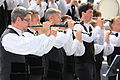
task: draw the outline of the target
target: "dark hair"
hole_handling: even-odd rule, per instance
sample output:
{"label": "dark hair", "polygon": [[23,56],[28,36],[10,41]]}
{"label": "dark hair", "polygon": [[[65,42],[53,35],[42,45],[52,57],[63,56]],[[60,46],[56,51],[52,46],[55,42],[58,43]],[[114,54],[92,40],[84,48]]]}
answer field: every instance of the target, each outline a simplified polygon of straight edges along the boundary
{"label": "dark hair", "polygon": [[93,17],[98,17],[102,16],[101,12],[99,10],[95,9],[93,11]]}
{"label": "dark hair", "polygon": [[67,18],[69,19],[72,19],[72,17],[68,15],[63,15],[61,18],[63,23]]}
{"label": "dark hair", "polygon": [[86,3],[81,3],[78,7],[79,15],[81,19],[82,15],[82,12],[86,12],[87,10],[92,9],[93,11],[93,7],[92,3],[88,2]]}

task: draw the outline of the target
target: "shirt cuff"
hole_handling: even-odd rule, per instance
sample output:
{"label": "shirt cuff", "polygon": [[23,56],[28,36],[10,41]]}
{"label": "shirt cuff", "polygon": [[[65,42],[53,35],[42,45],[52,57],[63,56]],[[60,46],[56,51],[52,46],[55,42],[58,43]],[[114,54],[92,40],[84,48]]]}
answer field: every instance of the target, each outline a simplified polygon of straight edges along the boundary
{"label": "shirt cuff", "polygon": [[70,28],[66,29],[67,33],[66,34],[70,33],[72,36],[72,30]]}

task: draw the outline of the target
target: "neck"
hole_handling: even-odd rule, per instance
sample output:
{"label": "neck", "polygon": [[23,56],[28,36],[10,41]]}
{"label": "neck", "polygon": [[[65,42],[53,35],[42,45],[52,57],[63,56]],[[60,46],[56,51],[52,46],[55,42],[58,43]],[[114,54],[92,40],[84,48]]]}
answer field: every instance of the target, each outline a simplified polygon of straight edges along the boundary
{"label": "neck", "polygon": [[84,21],[84,23],[88,23],[88,21],[86,19],[82,18],[81,17],[80,21]]}
{"label": "neck", "polygon": [[11,25],[16,28],[22,31],[23,32],[26,30],[22,28],[18,25],[13,23]]}

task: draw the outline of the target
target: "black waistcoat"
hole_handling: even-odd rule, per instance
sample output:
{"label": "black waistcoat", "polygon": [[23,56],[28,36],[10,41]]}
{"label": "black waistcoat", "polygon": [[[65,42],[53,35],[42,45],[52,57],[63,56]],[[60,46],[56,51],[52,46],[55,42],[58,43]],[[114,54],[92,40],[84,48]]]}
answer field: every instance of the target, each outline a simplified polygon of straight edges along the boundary
{"label": "black waistcoat", "polygon": [[96,63],[96,67],[97,71],[99,69],[101,69],[102,63],[103,59],[104,61],[103,55],[103,51],[105,50],[102,50],[99,54],[95,55]]}
{"label": "black waistcoat", "polygon": [[[90,43],[83,41],[83,43],[85,47],[85,51],[84,55],[77,57],[76,55],[75,60],[75,62],[78,63],[85,63],[83,62],[94,63],[95,61],[95,54],[94,45],[94,41],[93,41]],[[80,23],[83,27],[86,32],[88,32],[88,31],[85,25],[84,26],[84,22],[83,22],[81,23]],[[93,31],[92,30],[91,26],[89,26],[89,32]],[[90,36],[90,35],[89,34],[89,36]]]}
{"label": "black waistcoat", "polygon": [[[43,64],[44,60],[43,56],[39,56],[33,55],[29,54],[31,55],[26,55],[25,57],[26,63],[28,70],[29,73],[28,74],[32,75],[36,75],[40,76],[44,74],[44,62]],[[33,32],[28,29],[27,30],[26,32],[28,32],[34,35],[35,36],[37,36],[33,33],[35,32]]]}
{"label": "black waistcoat", "polygon": [[[23,73],[25,73],[25,57],[21,55],[16,54],[6,51],[2,45],[0,41],[0,69],[1,67],[0,72],[0,80],[19,80],[18,77],[18,75],[15,73],[22,73],[24,75]],[[6,34],[11,33],[17,34],[19,36],[14,30],[9,28],[8,30],[7,28],[1,37],[1,42],[2,40],[2,39]],[[27,79],[23,79],[26,77],[22,78],[24,77],[21,78],[19,77],[21,80],[25,80]],[[19,75],[21,76],[21,74]]]}
{"label": "black waistcoat", "polygon": [[109,66],[111,64],[116,55],[120,55],[120,47],[114,47],[114,51],[111,55],[107,56],[107,61]]}
{"label": "black waistcoat", "polygon": [[66,14],[67,15],[71,16],[73,20],[76,20],[74,21],[78,20],[77,16],[75,16],[76,12],[75,7],[75,5],[71,5],[70,9],[71,7],[71,12],[69,8]]}
{"label": "black waistcoat", "polygon": [[49,54],[48,52],[45,56],[44,54],[45,60],[45,77],[48,79],[53,79],[53,78],[57,80],[59,80],[62,76],[63,71],[64,57],[65,52],[63,48],[57,49],[59,48],[53,47],[49,52]]}
{"label": "black waistcoat", "polygon": [[[75,64],[74,59],[74,55],[68,56],[65,54],[64,57],[64,71],[66,75],[66,71],[68,73],[74,73],[74,70],[75,66],[74,66]],[[72,30],[72,36],[74,40],[75,38],[75,36],[73,31]]]}
{"label": "black waistcoat", "polygon": [[78,63],[83,63],[87,62],[90,63],[94,63],[95,61],[94,48],[94,42],[89,43],[85,42],[83,42],[83,43],[85,47],[85,51],[84,55],[80,56],[75,56],[75,62]]}

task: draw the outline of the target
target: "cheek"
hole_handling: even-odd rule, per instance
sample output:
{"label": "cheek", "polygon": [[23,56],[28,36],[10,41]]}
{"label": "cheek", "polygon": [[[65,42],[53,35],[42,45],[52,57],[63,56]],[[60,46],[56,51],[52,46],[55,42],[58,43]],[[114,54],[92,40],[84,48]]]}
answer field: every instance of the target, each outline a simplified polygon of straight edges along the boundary
{"label": "cheek", "polygon": [[61,23],[61,19],[57,18],[57,20],[56,20],[58,23],[59,25]]}
{"label": "cheek", "polygon": [[88,19],[92,19],[92,15],[90,13],[88,16]]}
{"label": "cheek", "polygon": [[91,19],[93,16],[92,12],[90,15]]}
{"label": "cheek", "polygon": [[29,23],[27,22],[21,25],[25,26],[23,27],[28,27],[29,25]]}

